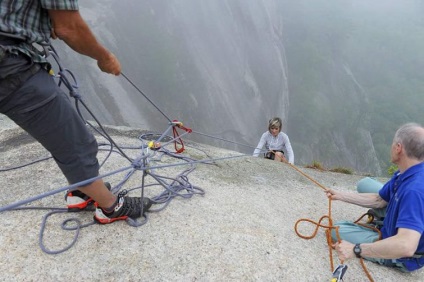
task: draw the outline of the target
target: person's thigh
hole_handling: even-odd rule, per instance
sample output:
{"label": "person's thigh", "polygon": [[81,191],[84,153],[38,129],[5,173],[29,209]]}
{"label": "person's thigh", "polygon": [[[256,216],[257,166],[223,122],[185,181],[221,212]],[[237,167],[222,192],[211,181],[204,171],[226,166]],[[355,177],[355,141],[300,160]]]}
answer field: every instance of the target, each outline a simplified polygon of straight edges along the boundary
{"label": "person's thigh", "polygon": [[41,70],[29,79],[16,91],[8,98],[8,103],[2,105],[3,113],[5,114],[43,145],[52,155],[58,165],[70,183],[76,183],[97,176],[99,167],[96,156],[98,147],[95,139],[75,110],[65,93],[59,88],[51,76],[45,70]]}
{"label": "person's thigh", "polygon": [[[334,224],[340,228],[338,230],[340,239],[347,241],[354,244],[367,243],[373,243],[379,239],[379,234],[371,229],[366,228],[348,221],[341,221]],[[400,262],[395,259],[390,259],[374,258],[364,257],[364,259],[382,265],[389,267],[395,268],[403,272],[408,272],[404,264]],[[334,242],[338,241],[335,230],[332,230],[332,238]]]}
{"label": "person's thigh", "polygon": [[[371,243],[377,241],[380,235],[375,231],[371,229],[361,226],[349,221],[341,221],[333,224],[338,227],[338,234],[341,240],[344,240],[354,244],[361,243]],[[335,229],[333,229],[331,233],[333,242],[337,242],[338,240]]]}
{"label": "person's thigh", "polygon": [[409,272],[409,271],[402,262],[397,261],[399,260],[393,259],[388,259],[374,258],[364,257],[364,259],[372,262],[377,263],[384,266],[394,268],[402,272]]}

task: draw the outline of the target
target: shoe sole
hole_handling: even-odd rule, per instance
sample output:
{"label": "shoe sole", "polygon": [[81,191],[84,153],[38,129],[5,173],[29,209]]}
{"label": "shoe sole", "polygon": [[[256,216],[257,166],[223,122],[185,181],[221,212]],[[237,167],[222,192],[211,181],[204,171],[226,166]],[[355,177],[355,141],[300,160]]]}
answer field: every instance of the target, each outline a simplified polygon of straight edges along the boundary
{"label": "shoe sole", "polygon": [[116,221],[123,220],[125,220],[129,217],[127,216],[120,217],[114,218],[100,218],[95,215],[94,214],[93,218],[97,223],[102,224],[108,224],[112,223]]}

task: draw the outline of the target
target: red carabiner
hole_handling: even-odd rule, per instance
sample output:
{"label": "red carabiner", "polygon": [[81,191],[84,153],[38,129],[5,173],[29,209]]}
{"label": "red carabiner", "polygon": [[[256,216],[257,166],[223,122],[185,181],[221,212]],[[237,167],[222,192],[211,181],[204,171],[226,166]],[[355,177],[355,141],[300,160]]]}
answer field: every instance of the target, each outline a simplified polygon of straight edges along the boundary
{"label": "red carabiner", "polygon": [[[193,132],[192,131],[192,129],[184,127],[182,123],[177,120],[173,120],[173,136],[175,140],[174,141],[174,146],[177,154],[180,153],[182,153],[184,150],[184,144],[182,140],[179,136],[179,134],[176,128],[177,127],[182,129],[189,133]],[[180,149],[179,147],[178,149],[177,144],[181,145]]]}

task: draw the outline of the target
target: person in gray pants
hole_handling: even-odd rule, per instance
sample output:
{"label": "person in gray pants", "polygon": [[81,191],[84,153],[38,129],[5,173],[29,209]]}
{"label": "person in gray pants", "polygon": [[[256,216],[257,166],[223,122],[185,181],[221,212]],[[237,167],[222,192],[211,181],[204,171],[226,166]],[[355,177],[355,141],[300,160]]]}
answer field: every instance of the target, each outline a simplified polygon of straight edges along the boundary
{"label": "person in gray pants", "polygon": [[[73,107],[65,93],[59,88],[49,73],[50,65],[45,56],[33,44],[44,44],[52,39],[59,38],[77,52],[97,60],[97,64],[101,71],[115,75],[120,75],[121,65],[116,56],[99,43],[80,14],[77,0],[43,0],[27,1],[1,0],[0,5],[0,73],[0,113],[6,115],[43,145],[51,154],[70,184],[78,183],[99,176],[99,166],[97,158],[98,146],[95,138]],[[149,198],[130,197],[123,195],[115,195],[109,191],[101,178],[67,193],[67,205],[69,209],[83,209],[95,201],[97,206],[94,217],[98,222],[104,224],[126,219],[139,217],[152,206]]]}

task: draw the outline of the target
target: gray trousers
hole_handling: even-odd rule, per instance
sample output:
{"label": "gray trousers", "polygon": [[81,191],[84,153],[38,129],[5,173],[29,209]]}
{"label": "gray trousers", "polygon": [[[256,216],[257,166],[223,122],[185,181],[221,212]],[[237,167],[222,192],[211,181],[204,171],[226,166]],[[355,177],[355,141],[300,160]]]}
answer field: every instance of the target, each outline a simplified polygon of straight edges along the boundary
{"label": "gray trousers", "polygon": [[51,154],[70,184],[98,176],[99,172],[99,165],[97,159],[98,146],[93,134],[89,131],[84,122],[79,116],[67,96],[58,86],[51,75],[38,64],[34,64],[27,56],[2,53],[0,59],[0,113],[7,116],[44,146]]}

